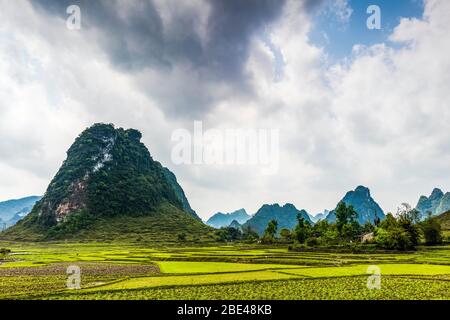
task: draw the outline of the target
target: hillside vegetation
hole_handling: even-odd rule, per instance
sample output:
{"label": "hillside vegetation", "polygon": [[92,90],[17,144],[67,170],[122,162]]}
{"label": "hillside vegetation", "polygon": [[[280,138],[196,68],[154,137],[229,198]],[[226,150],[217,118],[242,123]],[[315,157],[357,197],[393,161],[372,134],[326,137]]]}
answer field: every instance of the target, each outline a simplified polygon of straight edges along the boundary
{"label": "hillside vegetation", "polygon": [[175,175],[152,158],[145,145],[140,142],[141,133],[133,129],[125,130],[121,128],[116,129],[112,124],[96,124],[81,133],[67,152],[67,158],[49,185],[44,196],[33,208],[30,214],[14,226],[0,235],[1,239],[42,240],[77,239],[114,239],[128,238],[132,240],[138,236],[154,241],[173,241],[181,233],[185,234],[180,238],[186,239],[188,235],[192,238],[206,238],[211,229],[203,224],[190,206],[181,187],[177,182]]}

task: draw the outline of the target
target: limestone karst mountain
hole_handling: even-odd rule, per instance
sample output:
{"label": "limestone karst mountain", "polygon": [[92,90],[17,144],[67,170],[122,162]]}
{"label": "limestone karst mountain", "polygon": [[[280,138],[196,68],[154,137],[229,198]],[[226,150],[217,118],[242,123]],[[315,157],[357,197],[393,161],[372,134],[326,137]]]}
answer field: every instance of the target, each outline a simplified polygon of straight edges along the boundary
{"label": "limestone karst mountain", "polygon": [[[354,209],[358,215],[358,221],[361,225],[368,221],[372,223],[374,222],[376,215],[381,220],[385,218],[385,215],[382,209],[372,197],[368,188],[363,186],[358,186],[354,191],[350,191],[346,194],[342,200],[347,206],[352,205]],[[334,209],[328,215],[326,218],[329,222],[335,222],[336,218]]]}
{"label": "limestone karst mountain", "polygon": [[207,221],[206,224],[215,228],[219,228],[229,226],[235,219],[240,225],[244,224],[247,220],[251,218],[251,216],[247,214],[246,210],[244,209],[240,209],[230,213],[223,213],[219,212],[210,217]]}
{"label": "limestone karst mountain", "polygon": [[422,217],[425,217],[430,211],[432,215],[439,215],[450,210],[450,191],[444,194],[442,190],[436,187],[429,196],[421,196],[415,208],[421,213]]}
{"label": "limestone karst mountain", "polygon": [[0,237],[21,238],[27,235],[40,239],[67,238],[113,238],[117,235],[123,237],[132,236],[156,239],[160,235],[165,238],[175,238],[178,232],[207,234],[211,229],[202,223],[190,206],[173,173],[152,158],[146,147],[141,141],[141,133],[133,129],[116,128],[111,124],[96,124],[81,133],[69,149],[66,159],[49,185],[42,199],[36,203],[30,214],[13,227],[2,233]]}
{"label": "limestone karst mountain", "polygon": [[30,196],[27,197],[0,202],[0,228],[3,228],[3,226],[9,227],[13,225],[26,216],[32,209],[34,205],[42,197],[38,196]]}
{"label": "limestone karst mountain", "polygon": [[278,223],[278,230],[285,228],[290,230],[294,229],[298,222],[297,215],[301,215],[304,219],[308,221],[312,224],[312,222],[308,214],[305,210],[299,210],[292,204],[286,204],[283,206],[276,204],[268,205],[270,204],[265,204],[258,210],[256,214],[243,225],[244,228],[249,227],[260,235],[263,235],[264,231],[268,224],[272,220],[276,220]]}

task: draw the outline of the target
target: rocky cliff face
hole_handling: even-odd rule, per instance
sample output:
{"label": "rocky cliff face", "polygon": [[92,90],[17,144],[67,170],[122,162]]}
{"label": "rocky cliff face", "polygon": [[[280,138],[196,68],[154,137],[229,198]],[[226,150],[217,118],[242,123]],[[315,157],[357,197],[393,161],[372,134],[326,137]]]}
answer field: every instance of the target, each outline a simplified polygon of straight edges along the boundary
{"label": "rocky cliff face", "polygon": [[[385,219],[385,214],[379,205],[375,201],[371,196],[370,191],[367,187],[362,186],[358,186],[354,191],[350,191],[346,194],[342,200],[347,206],[352,205],[354,209],[358,214],[358,221],[361,225],[369,221],[373,224],[376,214],[380,220]],[[330,222],[335,222],[336,218],[335,213],[335,209],[328,214],[326,219]]]}
{"label": "rocky cliff face", "polygon": [[450,192],[448,192],[444,194],[444,195],[441,199],[440,203],[436,210],[435,214],[438,215],[439,215],[446,212],[450,210]]}
{"label": "rocky cliff face", "polygon": [[430,211],[432,215],[438,215],[450,210],[450,194],[449,192],[445,194],[439,188],[435,188],[432,192],[429,197],[422,195],[419,199],[416,208],[421,214],[424,218]]}

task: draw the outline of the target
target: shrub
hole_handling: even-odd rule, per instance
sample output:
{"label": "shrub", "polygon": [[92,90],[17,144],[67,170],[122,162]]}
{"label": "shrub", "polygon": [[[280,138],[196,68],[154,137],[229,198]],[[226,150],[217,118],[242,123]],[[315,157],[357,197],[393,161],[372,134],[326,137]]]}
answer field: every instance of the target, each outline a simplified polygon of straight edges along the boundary
{"label": "shrub", "polygon": [[289,229],[285,228],[284,228],[280,230],[280,235],[283,240],[287,241],[291,240],[292,236],[291,231]]}
{"label": "shrub", "polygon": [[411,239],[411,237],[406,230],[398,226],[392,227],[388,229],[378,228],[377,233],[375,240],[378,246],[385,249],[394,250],[404,250],[413,249],[415,245]]}
{"label": "shrub", "polygon": [[4,248],[0,248],[0,259],[4,259],[7,255],[11,253],[11,250],[9,249]]}
{"label": "shrub", "polygon": [[185,242],[187,237],[185,233],[179,233],[177,236],[177,240],[180,242]]}
{"label": "shrub", "polygon": [[433,219],[430,215],[427,219],[420,224],[425,240],[426,245],[430,245],[441,244],[442,242],[442,234],[441,225],[437,219]]}
{"label": "shrub", "polygon": [[311,237],[307,239],[306,244],[307,246],[314,247],[319,245],[320,244],[320,240],[318,238],[314,237]]}

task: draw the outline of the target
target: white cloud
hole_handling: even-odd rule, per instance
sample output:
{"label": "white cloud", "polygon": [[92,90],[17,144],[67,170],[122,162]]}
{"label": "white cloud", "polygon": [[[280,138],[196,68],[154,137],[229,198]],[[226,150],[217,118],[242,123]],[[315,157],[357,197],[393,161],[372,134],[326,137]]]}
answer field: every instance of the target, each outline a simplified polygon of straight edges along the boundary
{"label": "white cloud", "polygon": [[347,23],[350,19],[353,13],[353,9],[351,7],[348,2],[348,0],[333,0],[329,5],[329,10],[336,16],[338,20],[344,23]]}
{"label": "white cloud", "polygon": [[[248,89],[236,92],[234,83],[211,81],[194,64],[181,60],[168,69],[147,68],[139,72],[127,73],[112,66],[97,40],[100,34],[95,30],[67,31],[64,20],[36,10],[26,1],[13,2],[1,0],[0,52],[0,172],[3,180],[0,186],[0,198],[42,192],[64,158],[64,153],[78,133],[93,122],[113,122],[117,125],[140,129],[152,155],[173,170],[182,184],[193,208],[204,218],[216,211],[227,212],[243,207],[254,213],[263,203],[290,202],[313,213],[332,208],[345,192],[361,184],[367,185],[385,210],[394,210],[397,204],[406,200],[414,204],[421,193],[428,193],[435,185],[450,190],[448,167],[450,155],[450,144],[447,131],[450,115],[447,94],[450,89],[450,51],[449,28],[446,15],[450,10],[449,1],[427,0],[423,19],[402,19],[389,39],[403,46],[392,48],[389,43],[365,47],[356,47],[350,60],[330,67],[325,63],[326,53],[309,42],[308,34],[312,26],[309,16],[297,1],[289,1],[280,17],[264,29],[265,38],[256,32],[250,39],[250,47],[244,69],[249,78]],[[170,163],[171,131],[180,127],[191,129],[195,118],[203,120],[205,128],[280,128],[280,172],[274,176],[261,176],[259,168],[232,166],[175,166]],[[173,28],[179,11],[172,1],[166,2],[156,1],[167,33]],[[208,43],[207,18],[210,13],[196,2],[186,8],[201,17],[194,25],[203,42]],[[342,17],[349,19],[351,12],[342,4]],[[171,113],[164,106],[169,100],[171,105]],[[204,109],[205,98],[212,108]],[[275,47],[283,58],[276,57]]]}

